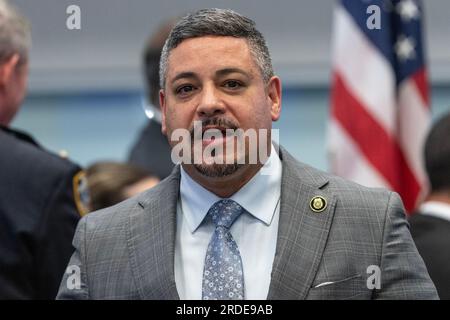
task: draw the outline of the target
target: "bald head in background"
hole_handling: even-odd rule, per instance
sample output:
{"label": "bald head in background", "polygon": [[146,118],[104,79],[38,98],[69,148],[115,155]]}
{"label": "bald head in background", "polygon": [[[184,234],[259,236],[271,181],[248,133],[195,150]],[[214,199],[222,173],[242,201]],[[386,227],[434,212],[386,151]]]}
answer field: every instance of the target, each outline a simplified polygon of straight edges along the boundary
{"label": "bald head in background", "polygon": [[18,111],[21,104],[25,96],[27,86],[28,74],[28,54],[31,44],[30,26],[27,20],[17,12],[17,10],[6,1],[0,1],[0,124],[7,127],[11,122]]}
{"label": "bald head in background", "polygon": [[145,45],[142,58],[146,95],[145,114],[149,118],[146,126],[142,129],[133,146],[130,152],[128,162],[133,165],[142,168],[155,175],[160,179],[163,179],[171,173],[173,167],[173,163],[170,156],[170,147],[165,136],[161,132],[161,113],[159,103],[159,91],[160,87],[159,72],[159,67],[161,52],[167,38],[177,19],[173,18],[162,23],[155,32],[151,34]]}

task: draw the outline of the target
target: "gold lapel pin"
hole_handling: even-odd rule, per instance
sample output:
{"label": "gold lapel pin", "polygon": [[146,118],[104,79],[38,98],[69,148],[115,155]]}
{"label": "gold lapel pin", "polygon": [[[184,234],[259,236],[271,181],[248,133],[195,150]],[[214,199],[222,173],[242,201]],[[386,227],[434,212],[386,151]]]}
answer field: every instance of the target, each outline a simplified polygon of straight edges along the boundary
{"label": "gold lapel pin", "polygon": [[321,196],[316,196],[312,198],[310,202],[310,209],[315,212],[318,213],[324,211],[327,206],[327,204],[326,199]]}

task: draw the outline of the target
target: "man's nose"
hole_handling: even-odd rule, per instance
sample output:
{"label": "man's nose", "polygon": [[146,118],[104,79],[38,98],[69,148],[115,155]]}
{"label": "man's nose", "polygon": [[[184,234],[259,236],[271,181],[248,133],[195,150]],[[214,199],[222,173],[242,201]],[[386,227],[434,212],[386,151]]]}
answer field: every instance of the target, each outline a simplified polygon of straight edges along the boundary
{"label": "man's nose", "polygon": [[197,112],[199,117],[203,118],[207,118],[219,115],[225,113],[225,106],[223,102],[220,97],[220,94],[214,86],[210,85],[204,87],[201,93],[200,99],[201,99],[197,108]]}

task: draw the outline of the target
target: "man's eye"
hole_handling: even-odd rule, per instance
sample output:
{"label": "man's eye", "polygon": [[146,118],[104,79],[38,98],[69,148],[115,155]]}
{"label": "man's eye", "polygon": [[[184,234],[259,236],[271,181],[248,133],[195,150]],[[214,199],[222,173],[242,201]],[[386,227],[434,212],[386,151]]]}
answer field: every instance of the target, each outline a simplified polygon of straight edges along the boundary
{"label": "man's eye", "polygon": [[230,81],[226,81],[224,84],[225,87],[231,89],[237,89],[243,86],[241,82],[234,80],[228,80]]}
{"label": "man's eye", "polygon": [[186,85],[179,87],[176,91],[176,93],[180,95],[184,95],[188,94],[194,90],[194,87],[191,85]]}

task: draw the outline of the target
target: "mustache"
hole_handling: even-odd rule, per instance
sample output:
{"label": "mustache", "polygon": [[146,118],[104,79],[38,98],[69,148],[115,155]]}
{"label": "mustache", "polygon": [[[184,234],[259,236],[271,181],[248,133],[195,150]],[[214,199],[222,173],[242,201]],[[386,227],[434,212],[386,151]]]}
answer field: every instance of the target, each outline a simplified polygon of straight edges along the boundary
{"label": "mustache", "polygon": [[[239,124],[231,120],[223,118],[212,118],[210,119],[206,119],[201,121],[201,127],[210,126],[214,126],[221,127],[225,129],[231,129],[236,130],[239,128]],[[192,142],[194,139],[194,124],[190,129],[189,131],[191,136]]]}

